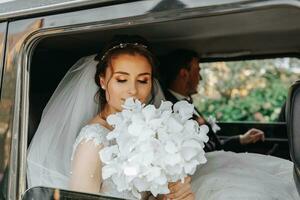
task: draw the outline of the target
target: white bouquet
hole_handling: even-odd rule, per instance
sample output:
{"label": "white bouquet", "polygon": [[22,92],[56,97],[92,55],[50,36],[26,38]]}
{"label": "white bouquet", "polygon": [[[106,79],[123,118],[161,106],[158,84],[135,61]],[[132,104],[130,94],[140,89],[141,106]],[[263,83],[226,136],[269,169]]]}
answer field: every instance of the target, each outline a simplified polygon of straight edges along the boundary
{"label": "white bouquet", "polygon": [[209,139],[207,135],[208,129],[206,125],[199,126],[197,122],[191,119],[193,114],[194,106],[186,101],[181,101],[173,105],[171,102],[164,101],[158,109],[151,105],[144,106],[140,101],[130,98],[125,101],[122,112],[116,113],[108,117],[107,122],[115,128],[107,135],[107,139],[115,141],[115,144],[104,148],[100,151],[100,157],[104,165],[102,169],[102,178],[105,179],[111,178],[119,192],[127,190],[132,192],[135,197],[141,198],[140,192],[149,191],[155,196],[158,194],[165,194],[169,193],[168,182],[175,182],[179,180],[183,180],[186,176],[191,175],[195,172],[197,165],[206,163],[204,148],[204,143]]}

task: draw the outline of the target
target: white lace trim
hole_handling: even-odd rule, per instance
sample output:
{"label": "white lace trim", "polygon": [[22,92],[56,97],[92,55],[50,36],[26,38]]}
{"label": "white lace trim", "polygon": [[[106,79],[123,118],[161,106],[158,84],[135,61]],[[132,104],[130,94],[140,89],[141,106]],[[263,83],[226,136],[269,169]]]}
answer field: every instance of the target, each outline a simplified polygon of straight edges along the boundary
{"label": "white lace trim", "polygon": [[[100,145],[107,146],[112,144],[106,139],[106,137],[109,132],[109,130],[99,124],[90,124],[92,125],[87,125],[81,129],[80,133],[79,133],[73,146],[73,150],[71,159],[73,159],[75,152],[76,149],[79,144],[83,142],[94,141],[92,142],[96,145]],[[130,199],[135,199],[129,191],[118,192],[116,187],[110,178],[102,182],[100,190],[100,193],[103,194],[110,196],[121,198]]]}
{"label": "white lace trim", "polygon": [[105,146],[109,145],[109,143],[106,138],[106,136],[109,131],[109,130],[103,127],[99,124],[89,124],[91,125],[86,125],[86,126],[82,128],[78,136],[77,137],[75,142],[73,146],[73,150],[71,158],[71,160],[73,160],[74,154],[76,149],[79,144],[85,140],[85,142],[92,140],[95,145],[99,145],[102,144]]}

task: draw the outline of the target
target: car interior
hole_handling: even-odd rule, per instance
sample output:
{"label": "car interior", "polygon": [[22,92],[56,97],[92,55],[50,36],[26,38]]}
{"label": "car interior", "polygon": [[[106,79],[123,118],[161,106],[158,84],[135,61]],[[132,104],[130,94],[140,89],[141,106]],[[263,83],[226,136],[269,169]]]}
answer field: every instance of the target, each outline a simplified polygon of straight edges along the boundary
{"label": "car interior", "polygon": [[[69,68],[81,57],[98,53],[105,42],[112,38],[113,35],[122,34],[131,34],[140,35],[146,38],[152,46],[155,54],[159,57],[177,48],[184,48],[196,50],[201,58],[201,62],[224,61],[266,58],[273,58],[286,56],[293,57],[299,57],[299,50],[300,42],[298,21],[300,17],[300,11],[292,7],[269,7],[257,9],[251,9],[237,12],[177,20],[170,20],[163,22],[151,23],[113,28],[98,29],[92,30],[87,29],[81,32],[73,32],[60,34],[43,38],[37,45],[34,51],[31,59],[30,72],[30,104],[29,113],[28,146],[39,124],[43,109],[60,81]],[[282,135],[286,136],[286,123],[220,123],[221,128],[235,134],[251,127],[259,128],[265,132],[267,137],[266,142],[248,146],[248,151],[278,156],[290,160],[287,137],[282,137]]]}

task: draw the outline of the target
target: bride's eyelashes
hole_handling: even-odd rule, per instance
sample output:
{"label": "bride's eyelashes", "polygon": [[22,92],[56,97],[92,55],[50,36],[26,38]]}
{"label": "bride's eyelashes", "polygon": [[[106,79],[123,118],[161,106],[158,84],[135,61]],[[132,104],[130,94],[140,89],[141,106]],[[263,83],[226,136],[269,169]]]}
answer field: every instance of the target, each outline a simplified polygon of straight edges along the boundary
{"label": "bride's eyelashes", "polygon": [[143,78],[137,80],[137,81],[142,84],[148,84],[149,80],[149,78],[145,77]]}
{"label": "bride's eyelashes", "polygon": [[[145,79],[139,79],[136,81],[142,84],[148,84],[149,79],[147,78]],[[119,83],[124,83],[128,81],[127,79],[116,78],[116,81]]]}
{"label": "bride's eyelashes", "polygon": [[128,80],[123,80],[117,79],[117,82],[122,83],[126,82]]}
{"label": "bride's eyelashes", "polygon": [[143,84],[148,84],[148,80],[139,80],[137,81]]}
{"label": "bride's eyelashes", "polygon": [[[138,80],[139,83],[144,84],[148,84],[148,80]],[[117,80],[118,83],[124,83],[128,80]]]}

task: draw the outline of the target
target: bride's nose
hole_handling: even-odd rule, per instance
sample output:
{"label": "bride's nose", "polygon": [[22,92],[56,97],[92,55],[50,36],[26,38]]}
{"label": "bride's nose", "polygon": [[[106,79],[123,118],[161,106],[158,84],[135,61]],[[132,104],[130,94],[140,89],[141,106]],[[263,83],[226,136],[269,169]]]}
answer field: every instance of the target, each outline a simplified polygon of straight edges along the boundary
{"label": "bride's nose", "polygon": [[135,82],[131,82],[133,83],[130,83],[128,90],[129,95],[133,96],[137,94],[137,87]]}

